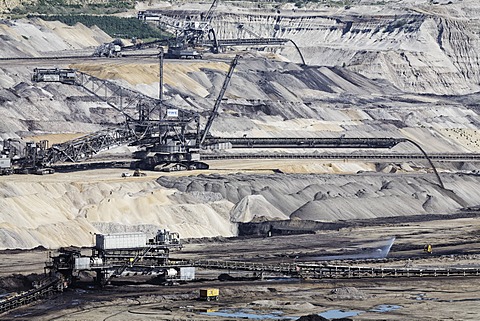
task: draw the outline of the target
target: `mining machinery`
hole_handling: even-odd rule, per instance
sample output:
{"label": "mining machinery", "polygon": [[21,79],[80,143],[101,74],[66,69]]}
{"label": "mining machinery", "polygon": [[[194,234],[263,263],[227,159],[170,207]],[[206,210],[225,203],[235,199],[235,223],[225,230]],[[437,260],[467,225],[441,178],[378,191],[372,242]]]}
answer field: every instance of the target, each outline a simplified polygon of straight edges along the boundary
{"label": "mining machinery", "polygon": [[200,15],[200,19],[196,19],[189,16],[182,21],[174,18],[163,15],[156,10],[139,11],[137,15],[138,19],[148,22],[156,22],[160,28],[175,35],[168,44],[168,48],[166,54],[166,58],[192,58],[197,59],[202,57],[195,47],[203,46],[203,41],[206,39],[213,41],[212,52],[218,52],[215,32],[211,25],[215,10],[217,6],[218,0],[214,0],[207,12]]}
{"label": "mining machinery", "polygon": [[36,174],[41,175],[54,173],[54,169],[49,167],[48,166],[45,161],[47,157],[49,145],[47,140],[43,140],[36,142],[32,141],[28,141],[23,144],[17,139],[8,139],[3,141],[3,147],[0,153],[0,175],[7,175],[15,173],[22,174]]}
{"label": "mining machinery", "polygon": [[12,164],[11,163],[11,159],[7,156],[9,155],[0,154],[0,175],[8,175],[13,174]]}
{"label": "mining machinery", "polygon": [[95,50],[93,54],[94,57],[105,57],[109,58],[120,57],[122,56],[122,49],[124,46],[121,40],[122,39],[114,39],[112,42],[108,43],[104,43],[98,46]]}
{"label": "mining machinery", "polygon": [[[240,56],[236,56],[231,63],[218,97],[210,113],[204,130],[200,126],[200,117],[199,113],[181,109],[166,103],[161,99],[157,100],[134,91],[119,86],[112,82],[100,79],[77,71],[60,69],[35,69],[32,77],[33,81],[54,81],[81,86],[86,91],[105,102],[125,116],[125,123],[121,127],[107,129],[73,140],[60,144],[56,144],[47,150],[46,145],[42,145],[41,151],[36,153],[29,152],[24,159],[24,163],[41,162],[45,164],[50,164],[62,162],[77,162],[112,146],[124,144],[143,146],[133,157],[141,160],[134,163],[134,167],[138,168],[171,171],[189,169],[207,169],[208,165],[200,160],[200,150],[208,144],[209,132]],[[160,55],[160,67],[163,71],[163,50]],[[74,81],[70,79],[72,72],[75,76]],[[69,75],[67,81],[62,75]]]}
{"label": "mining machinery", "polygon": [[[159,99],[155,99],[132,90],[120,86],[112,82],[94,77],[76,70],[74,80],[71,79],[72,71],[57,69],[36,69],[32,79],[38,81],[54,81],[81,86],[85,90],[105,102],[125,116],[125,126],[110,128],[61,144],[56,144],[47,149],[45,144],[35,145],[35,149],[27,149],[26,156],[23,160],[23,168],[28,167],[40,174],[52,172],[44,169],[54,163],[63,162],[77,162],[112,146],[128,144],[143,147],[133,155],[140,161],[130,162],[130,167],[152,170],[171,171],[193,169],[208,169],[208,164],[201,161],[202,150],[209,148],[261,148],[265,149],[276,148],[359,148],[389,149],[400,143],[408,142],[417,147],[429,162],[442,188],[444,186],[431,159],[417,142],[404,138],[378,138],[356,137],[320,138],[260,138],[240,137],[224,138],[211,136],[209,132],[216,117],[222,100],[240,56],[236,55],[232,62],[213,108],[209,113],[205,128],[200,127],[200,113],[179,108],[163,101],[163,90],[159,90]],[[163,83],[163,49],[159,54],[160,66],[160,89]],[[229,158],[236,158],[234,154]]]}
{"label": "mining machinery", "polygon": [[76,70],[69,68],[35,68],[32,76],[31,80],[37,82],[59,82],[67,84],[75,84],[76,76]]}
{"label": "mining machinery", "polygon": [[292,39],[283,38],[261,37],[241,23],[237,24],[238,33],[248,33],[251,37],[247,38],[219,39],[212,25],[212,21],[218,4],[218,0],[214,0],[207,12],[203,13],[197,18],[188,15],[183,21],[163,14],[158,10],[147,10],[138,12],[137,18],[146,22],[154,22],[162,29],[175,35],[169,42],[166,54],[166,58],[177,58],[182,59],[189,58],[198,59],[203,57],[198,48],[209,48],[212,53],[219,53],[222,48],[239,46],[246,47],[275,46],[284,45],[290,42],[295,46],[303,65],[306,65],[305,60],[299,48]]}
{"label": "mining machinery", "polygon": [[177,281],[189,281],[195,278],[195,268],[187,264],[180,265],[170,262],[169,255],[171,251],[178,251],[183,247],[178,233],[163,229],[159,229],[152,239],[146,232],[134,232],[103,234],[95,234],[95,244],[91,249],[91,255],[84,255],[81,250],[76,248],[60,248],[57,255],[50,254],[49,259],[46,263],[46,269],[49,275],[53,275],[62,280],[66,287],[76,282],[81,273],[95,273],[94,279],[99,286],[105,286],[113,278],[129,276],[148,276],[157,278],[162,283],[168,284]]}
{"label": "mining machinery", "polygon": [[[210,113],[204,129],[200,129],[200,118],[199,114],[189,114],[184,111],[176,109],[167,109],[164,118],[159,119],[158,132],[158,140],[139,154],[143,160],[141,165],[147,169],[155,169],[165,171],[171,171],[189,169],[208,169],[208,165],[200,160],[200,150],[205,148],[209,143],[206,138],[212,138],[209,133],[214,120],[217,116],[220,105],[233,74],[234,70],[238,63],[240,56],[236,55],[232,61],[218,96]],[[187,114],[182,117],[181,113]]]}
{"label": "mining machinery", "polygon": [[7,140],[3,141],[3,146],[1,151],[0,152],[0,175],[8,175],[13,174],[12,160],[12,156],[16,154],[15,150],[11,145],[11,140]]}

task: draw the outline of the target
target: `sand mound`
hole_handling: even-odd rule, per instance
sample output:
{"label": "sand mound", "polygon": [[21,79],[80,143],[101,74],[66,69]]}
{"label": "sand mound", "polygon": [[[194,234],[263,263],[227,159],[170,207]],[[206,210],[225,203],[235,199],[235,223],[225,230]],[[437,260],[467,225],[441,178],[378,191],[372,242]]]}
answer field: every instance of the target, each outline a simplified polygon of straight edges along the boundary
{"label": "sand mound", "polygon": [[270,203],[261,195],[251,195],[245,197],[235,205],[235,206],[232,210],[230,215],[232,222],[249,222],[259,218],[262,218],[268,220],[282,220],[290,218],[281,212]]}
{"label": "sand mound", "polygon": [[[446,175],[442,175],[447,187],[453,187],[454,192],[439,189],[435,182],[435,177],[431,175],[412,176],[399,174],[395,176],[374,174],[332,176],[322,175],[281,174],[277,175],[239,175],[202,175],[195,178],[190,177],[174,178],[159,178],[160,185],[178,190],[188,194],[193,193],[214,192],[236,205],[231,213],[233,220],[247,221],[253,219],[252,210],[256,214],[263,211],[269,211],[273,208],[293,218],[323,221],[328,221],[408,215],[452,213],[462,207],[464,203],[476,204],[476,199],[469,189],[474,187],[476,179],[464,177],[458,179]],[[275,210],[269,218],[277,215]]]}
{"label": "sand mound", "polygon": [[285,219],[292,218],[319,221],[327,221],[423,214],[444,214],[453,213],[461,208],[478,205],[478,176],[453,176],[442,174],[443,181],[449,189],[443,190],[436,185],[434,175],[389,174],[335,175],[276,174],[272,175],[251,174],[207,175],[178,177],[172,176],[157,177],[158,173],[148,173],[152,176],[121,178],[121,170],[97,170],[47,176],[0,176],[0,206],[2,213],[0,224],[0,238],[1,248],[31,248],[41,245],[48,248],[73,245],[78,246],[89,246],[93,243],[92,233],[107,233],[129,231],[145,231],[153,234],[156,229],[163,228],[178,232],[182,238],[233,236],[237,233],[236,222],[242,222]]}
{"label": "sand mound", "polygon": [[31,248],[41,245],[50,248],[73,245],[78,246],[91,246],[93,242],[92,233],[107,233],[125,231],[149,231],[153,232],[157,229],[166,228],[172,231],[180,232],[181,238],[211,236],[234,236],[237,228],[230,221],[229,213],[233,204],[225,200],[207,202],[200,204],[179,204],[168,198],[174,191],[162,188],[151,178],[143,178],[138,180],[121,178],[119,170],[107,170],[71,174],[67,175],[57,174],[48,177],[28,176],[5,177],[0,180],[1,193],[0,206],[3,214],[0,223],[0,248]]}
{"label": "sand mound", "polygon": [[336,288],[331,290],[329,296],[328,294],[328,298],[335,300],[363,300],[371,298],[371,296],[358,289],[354,287],[343,287],[339,288]]}
{"label": "sand mound", "polygon": [[8,22],[4,20],[0,20],[0,28],[2,35],[0,51],[0,57],[12,57],[41,56],[53,52],[65,52],[71,50],[76,50],[95,47],[102,43],[111,41],[111,37],[97,28],[89,28],[81,24],[77,24],[74,26],[69,26],[57,21],[46,21],[37,19],[22,19]]}

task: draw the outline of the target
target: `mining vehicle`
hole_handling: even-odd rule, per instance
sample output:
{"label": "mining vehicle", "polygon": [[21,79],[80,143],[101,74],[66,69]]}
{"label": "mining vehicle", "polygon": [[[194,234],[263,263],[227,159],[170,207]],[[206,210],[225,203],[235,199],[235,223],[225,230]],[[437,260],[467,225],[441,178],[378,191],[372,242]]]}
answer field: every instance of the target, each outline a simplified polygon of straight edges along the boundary
{"label": "mining vehicle", "polygon": [[67,68],[35,68],[31,80],[38,82],[42,81],[45,82],[59,82],[67,84],[74,84],[76,77],[75,70]]}
{"label": "mining vehicle", "polygon": [[11,159],[7,156],[9,155],[0,155],[0,175],[8,175],[13,174],[13,168],[12,170]]}
{"label": "mining vehicle", "polygon": [[165,58],[178,59],[202,59],[202,55],[196,50],[194,48],[190,48],[186,46],[180,45],[178,46],[169,46],[165,55]]}
{"label": "mining vehicle", "polygon": [[210,301],[213,300],[218,300],[219,298],[219,289],[217,288],[208,288],[206,289],[200,289],[199,294],[199,299],[202,300]]}
{"label": "mining vehicle", "polygon": [[175,39],[174,43],[170,44],[167,53],[166,58],[190,59],[200,59],[201,55],[193,48],[197,46],[202,46],[207,38],[213,43],[212,52],[218,52],[218,44],[214,30],[211,24],[216,9],[218,4],[218,0],[213,0],[208,11],[203,13],[196,20],[189,16],[183,20],[169,17],[156,10],[146,10],[137,12],[137,18],[145,22],[155,22],[160,27],[168,32],[175,35]]}
{"label": "mining vehicle", "polygon": [[122,50],[123,44],[121,40],[120,39],[116,39],[110,43],[105,43],[101,45],[96,48],[93,54],[94,57],[106,57],[110,58],[115,57],[121,57],[122,55]]}

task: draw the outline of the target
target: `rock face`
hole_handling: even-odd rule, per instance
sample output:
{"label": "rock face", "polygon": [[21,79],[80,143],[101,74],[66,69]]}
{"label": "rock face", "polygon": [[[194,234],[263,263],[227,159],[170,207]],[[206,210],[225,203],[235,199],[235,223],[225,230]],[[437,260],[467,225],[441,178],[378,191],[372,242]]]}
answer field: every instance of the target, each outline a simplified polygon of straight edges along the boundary
{"label": "rock face", "polygon": [[53,21],[46,21],[39,19],[22,19],[13,21],[0,20],[0,29],[1,33],[0,42],[1,47],[0,52],[0,57],[16,57],[47,56],[53,52],[66,54],[70,50],[76,50],[88,48],[93,53],[93,48],[105,42],[112,41],[111,37],[96,27],[88,28],[80,23],[73,26],[69,26],[59,22]]}
{"label": "rock face", "polygon": [[[480,82],[479,49],[480,36],[476,31],[480,26],[477,18],[480,8],[478,1],[450,1],[444,4],[440,3],[429,5],[427,1],[382,1],[382,4],[356,1],[349,7],[331,7],[308,5],[303,9],[272,4],[269,8],[257,9],[241,7],[233,8],[224,4],[219,5],[213,24],[218,38],[233,38],[272,37],[292,39],[299,47],[308,65],[344,66],[370,78],[378,78],[387,80],[402,90],[419,93],[452,94],[464,94],[478,91]],[[281,50],[281,54],[296,62],[300,62],[299,54],[292,44]],[[172,8],[162,11],[167,15],[180,18],[185,12]],[[188,11],[190,15],[199,14],[200,9]]]}

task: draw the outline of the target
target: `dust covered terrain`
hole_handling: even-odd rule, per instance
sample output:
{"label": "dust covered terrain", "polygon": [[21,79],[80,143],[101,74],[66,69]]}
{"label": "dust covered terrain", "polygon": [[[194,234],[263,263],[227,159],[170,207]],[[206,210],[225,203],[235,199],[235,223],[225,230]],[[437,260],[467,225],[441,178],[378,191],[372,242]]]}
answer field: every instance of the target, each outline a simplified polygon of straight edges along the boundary
{"label": "dust covered terrain", "polygon": [[[434,159],[444,189],[427,161],[420,159],[378,159],[373,156],[385,153],[412,155],[421,153],[413,144],[402,143],[389,150],[296,150],[300,153],[374,155],[363,159],[249,159],[208,161],[210,170],[164,173],[145,171],[145,177],[124,176],[125,168],[99,169],[41,176],[27,175],[0,176],[0,295],[24,290],[42,272],[48,250],[64,246],[91,247],[95,233],[142,231],[153,233],[162,227],[179,233],[188,244],[176,257],[283,263],[290,263],[314,256],[357,254],[367,244],[396,237],[388,260],[354,263],[346,259],[334,263],[400,267],[441,266],[478,267],[479,259],[478,189],[480,185],[478,161],[468,158],[480,152],[479,84],[480,80],[478,18],[480,11],[478,1],[404,1],[352,1],[350,6],[310,4],[303,7],[269,2],[221,2],[213,22],[219,37],[283,37],[295,40],[308,65],[300,64],[299,54],[292,44],[276,48],[235,48],[216,55],[205,53],[203,60],[166,60],[164,68],[164,98],[168,104],[200,113],[201,123],[206,123],[234,54],[242,54],[210,133],[220,137],[333,137],[408,138],[418,143],[428,154],[465,156],[450,161]],[[79,286],[53,298],[1,315],[0,319],[59,320],[173,320],[198,320],[239,319],[246,315],[275,315],[295,320],[303,315],[341,309],[354,314],[328,316],[328,318],[346,316],[358,320],[478,320],[478,277],[466,278],[299,281],[272,274],[259,281],[257,275],[230,272],[198,270],[198,282],[165,287],[147,279],[122,279],[103,290],[92,289],[91,276],[84,274]],[[55,83],[37,83],[30,80],[33,68],[72,68],[158,98],[159,74],[158,58],[127,58],[115,59],[0,60],[0,141],[16,139],[22,147],[27,141],[47,139],[54,144],[123,123],[123,115],[77,86]],[[113,40],[101,30],[80,25],[70,26],[39,19],[0,20],[0,58],[78,55],[90,55],[98,44]],[[208,9],[209,3],[149,1],[136,4],[138,9],[158,9],[173,17],[195,16]],[[257,236],[271,229],[270,222],[279,222],[311,234],[267,237],[238,237],[242,224],[257,223]],[[221,301],[212,303],[197,301],[199,287],[220,287]],[[134,147],[120,146],[98,154],[97,159],[129,158]],[[259,153],[252,149],[239,150],[204,151],[208,153]],[[423,253],[424,244],[433,244],[434,255]],[[270,149],[268,153],[288,153],[280,149]]]}
{"label": "dust covered terrain", "polygon": [[[470,38],[444,37],[448,34],[459,34],[466,22],[477,23],[472,17],[477,7],[474,2],[453,2],[447,5],[413,1],[402,8],[390,2],[377,6],[370,3],[357,3],[348,9],[310,6],[301,9],[285,6],[262,11],[235,3],[220,3],[215,21],[236,20],[218,27],[219,36],[225,37],[241,23],[265,37],[267,27],[296,41],[307,58],[308,65],[299,65],[286,48],[239,51],[242,55],[211,131],[213,135],[223,137],[382,137],[410,138],[428,153],[479,153],[479,142],[476,76],[476,34],[465,34]],[[0,248],[56,247],[69,245],[86,246],[91,245],[91,233],[142,230],[153,231],[161,226],[177,231],[184,237],[235,236],[238,222],[289,218],[328,221],[382,217],[456,213],[463,208],[477,206],[478,164],[474,161],[443,162],[436,164],[447,189],[440,188],[429,164],[423,161],[303,161],[271,160],[262,162],[247,161],[209,162],[213,171],[180,178],[150,173],[144,178],[122,178],[119,170],[54,175],[50,177],[0,177],[2,211]],[[107,79],[155,98],[158,94],[158,58],[127,59],[64,59],[56,61],[0,61],[0,137],[24,141],[47,139],[53,144],[123,122],[123,115],[76,86],[54,83],[37,83],[30,80],[33,67],[71,67],[103,79]],[[111,39],[99,30],[33,19],[0,22],[5,31],[0,52],[2,57],[56,55],[93,51],[95,45]],[[208,55],[201,61],[166,61],[164,70],[165,100],[170,104],[200,113],[203,124],[209,115],[233,55],[227,52],[218,56]],[[194,15],[204,7],[182,2],[178,8],[152,1],[151,10],[157,6],[167,14],[178,16],[188,6]],[[417,55],[417,61],[427,61],[432,48],[438,48],[439,65],[421,67],[412,64],[412,55]],[[394,67],[373,63],[382,56],[394,54],[402,58]],[[401,143],[388,153],[419,153],[415,146]],[[104,156],[127,157],[132,150],[124,146],[110,151]],[[374,151],[340,150],[345,153],[370,153]],[[383,56],[384,63],[396,63],[395,58]],[[312,153],[331,153],[331,150],[316,150]],[[418,80],[411,84],[411,71]],[[359,62],[361,54],[371,57]],[[462,49],[466,42],[472,45],[467,50]],[[325,57],[341,59],[332,62]]]}

